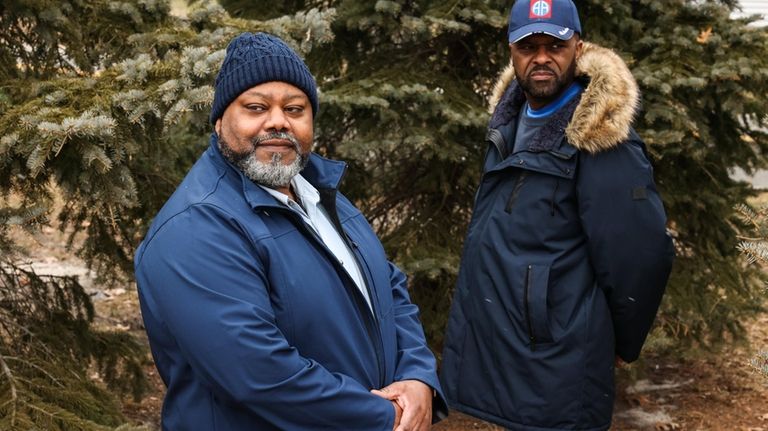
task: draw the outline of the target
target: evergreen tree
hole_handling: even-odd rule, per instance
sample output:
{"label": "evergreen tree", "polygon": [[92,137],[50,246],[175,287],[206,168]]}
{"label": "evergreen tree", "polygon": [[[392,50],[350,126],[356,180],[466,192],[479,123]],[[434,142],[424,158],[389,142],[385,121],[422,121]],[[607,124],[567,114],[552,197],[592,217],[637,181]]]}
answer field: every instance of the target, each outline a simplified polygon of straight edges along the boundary
{"label": "evergreen tree", "polygon": [[[329,37],[326,27],[330,12],[309,11],[264,23],[232,19],[219,7],[207,1],[190,11],[188,21],[169,16],[167,1],[143,0],[131,4],[104,0],[73,2],[25,2],[3,10],[2,28],[20,28],[21,34],[1,32],[12,36],[0,46],[0,58],[17,59],[17,64],[2,71],[0,93],[0,182],[4,199],[0,204],[2,221],[27,225],[46,220],[52,203],[50,184],[57,184],[66,204],[60,216],[61,229],[73,228],[73,236],[83,230],[88,234],[79,254],[107,280],[132,273],[132,253],[152,218],[206,144],[204,137],[210,129],[207,118],[213,95],[212,83],[229,39],[241,31],[262,29],[295,41],[305,53],[317,42]],[[23,201],[14,207],[7,198],[10,191]],[[24,55],[31,45],[37,53],[29,62]],[[27,34],[51,36],[31,41]],[[75,63],[71,59],[89,59]]]}
{"label": "evergreen tree", "polygon": [[[9,1],[0,5],[0,121],[3,125],[0,141],[0,313],[0,430],[109,430],[123,422],[117,399],[89,377],[97,373],[112,391],[140,397],[147,387],[141,371],[147,356],[137,341],[126,334],[94,330],[90,326],[94,316],[90,299],[76,279],[69,277],[43,277],[14,265],[16,249],[7,236],[10,224],[30,229],[46,222],[52,200],[52,175],[38,175],[47,160],[42,148],[48,143],[60,152],[68,134],[81,134],[84,129],[95,138],[106,124],[96,115],[84,115],[78,120],[69,119],[63,134],[52,120],[69,87],[66,82],[84,78],[120,59],[118,41],[144,28],[154,27],[163,10],[160,5],[145,3],[138,8],[128,3],[94,4],[87,2],[31,2]],[[36,96],[42,95],[41,111],[12,111]],[[22,143],[30,129],[47,132],[48,138],[30,139]],[[96,24],[89,27],[80,26],[81,20]],[[76,174],[79,167],[72,166],[69,175]],[[54,89],[51,84],[57,80],[61,87]],[[49,135],[58,132],[58,139]]]}
{"label": "evergreen tree", "polygon": [[659,320],[661,328],[686,344],[716,345],[731,335],[743,335],[741,319],[759,309],[762,299],[758,275],[753,268],[743,269],[734,246],[741,225],[733,206],[744,201],[752,192],[749,184],[733,180],[728,173],[737,165],[749,171],[764,167],[768,140],[765,130],[768,110],[768,30],[748,26],[749,19],[730,19],[730,13],[736,1],[643,0],[630,2],[592,2],[583,8],[589,38],[622,52],[642,89],[643,109],[638,119],[637,129],[648,145],[655,165],[657,178],[676,240],[677,257]]}
{"label": "evergreen tree", "polygon": [[88,295],[73,277],[42,277],[9,262],[0,264],[0,430],[110,430],[124,422],[115,396],[89,377],[95,373],[116,393],[132,393],[137,400],[147,388],[141,370],[147,358],[136,340],[124,332],[94,331],[90,327],[94,312]]}
{"label": "evergreen tree", "polygon": [[332,25],[333,40],[306,56],[308,65],[317,78],[321,92],[321,107],[316,122],[316,151],[329,157],[347,161],[350,165],[341,189],[353,198],[377,231],[390,257],[410,275],[411,298],[420,305],[422,321],[434,351],[440,351],[454,281],[485,145],[483,137],[488,118],[486,100],[496,76],[507,63],[505,37],[507,1],[468,0],[370,1],[351,0],[287,2],[298,8],[289,11],[264,4],[236,0],[221,2],[226,9],[245,18],[275,17],[279,14],[321,6],[336,8],[336,15]]}
{"label": "evergreen tree", "polygon": [[[307,56],[310,68],[318,76],[322,92],[318,142],[320,152],[349,161],[352,167],[342,188],[356,198],[375,225],[392,257],[411,275],[412,295],[421,307],[428,335],[439,352],[448,302],[479,171],[479,158],[484,154],[485,101],[489,87],[509,58],[504,37],[506,16],[512,1],[457,0],[448,2],[423,0],[375,1],[291,1],[292,10],[232,0],[221,2],[227,10],[250,18],[271,17],[322,4],[338,9],[333,25],[334,41]],[[752,269],[742,270],[733,246],[739,226],[732,206],[752,194],[749,185],[732,180],[728,173],[736,165],[750,171],[765,166],[766,134],[762,131],[768,112],[768,40],[765,29],[748,27],[749,19],[730,19],[736,1],[637,0],[629,2],[577,0],[587,39],[618,51],[628,62],[643,91],[643,105],[636,127],[649,146],[679,254],[659,319],[655,342],[682,340],[687,344],[717,345],[725,334],[742,335],[741,317],[759,309],[758,276]]]}
{"label": "evergreen tree", "polygon": [[[83,231],[87,237],[78,251],[105,281],[117,281],[131,277],[133,251],[153,216],[206,145],[208,107],[213,95],[212,83],[227,41],[240,31],[258,28],[283,35],[307,51],[325,35],[329,13],[309,12],[263,24],[229,18],[221,8],[208,2],[192,9],[184,22],[170,15],[166,1],[142,0],[133,2],[72,0],[67,2],[15,1],[0,4],[0,183],[0,383],[0,429],[109,430],[123,422],[116,400],[90,378],[95,371],[113,392],[140,396],[145,387],[141,368],[147,352],[129,335],[94,330],[90,325],[94,315],[90,299],[74,278],[40,277],[15,265],[19,251],[8,237],[10,225],[32,230],[48,222],[55,192],[63,198],[64,209],[59,216],[61,229],[71,228],[70,247],[76,234]],[[316,38],[305,40],[306,33],[313,33]]]}

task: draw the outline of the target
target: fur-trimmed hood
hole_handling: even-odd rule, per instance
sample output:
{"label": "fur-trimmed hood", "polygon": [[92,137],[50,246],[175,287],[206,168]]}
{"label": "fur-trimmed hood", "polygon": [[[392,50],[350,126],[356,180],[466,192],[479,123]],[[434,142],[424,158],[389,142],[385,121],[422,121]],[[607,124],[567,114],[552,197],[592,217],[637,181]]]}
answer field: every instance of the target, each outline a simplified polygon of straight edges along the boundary
{"label": "fur-trimmed hood", "polygon": [[[579,150],[594,153],[613,148],[629,136],[633,119],[639,105],[639,92],[637,84],[629,69],[622,59],[613,51],[585,41],[581,56],[577,59],[576,78],[586,78],[588,83],[574,112],[573,116],[566,129],[566,135],[570,143]],[[494,111],[502,97],[513,99],[522,98],[522,91],[515,83],[514,88],[510,88],[515,78],[515,73],[511,60],[495,85],[490,102],[490,110]],[[504,96],[508,92],[518,93]]]}

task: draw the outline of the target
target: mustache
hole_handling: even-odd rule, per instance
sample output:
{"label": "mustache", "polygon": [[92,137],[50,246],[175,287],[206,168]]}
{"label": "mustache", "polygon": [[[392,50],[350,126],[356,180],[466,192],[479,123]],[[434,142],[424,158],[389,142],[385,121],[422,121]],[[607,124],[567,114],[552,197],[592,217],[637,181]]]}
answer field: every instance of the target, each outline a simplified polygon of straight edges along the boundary
{"label": "mustache", "polygon": [[293,146],[297,153],[301,154],[301,147],[299,142],[297,138],[291,134],[286,132],[274,132],[263,135],[257,136],[251,139],[251,144],[255,147],[267,141],[276,139],[289,141]]}
{"label": "mustache", "polygon": [[554,74],[555,74],[555,71],[548,67],[543,65],[542,65],[534,67],[532,70],[531,69],[527,75],[529,76],[534,73],[537,72],[541,71],[548,72]]}

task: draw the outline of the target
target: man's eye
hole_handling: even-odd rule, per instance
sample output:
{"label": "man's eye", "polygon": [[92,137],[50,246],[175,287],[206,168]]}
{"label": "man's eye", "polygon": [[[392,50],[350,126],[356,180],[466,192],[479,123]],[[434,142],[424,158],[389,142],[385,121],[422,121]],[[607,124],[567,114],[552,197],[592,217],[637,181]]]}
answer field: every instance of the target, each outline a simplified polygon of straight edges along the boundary
{"label": "man's eye", "polygon": [[303,107],[295,106],[290,106],[285,108],[285,111],[291,113],[300,113],[304,111],[304,109]]}
{"label": "man's eye", "polygon": [[266,110],[266,109],[263,105],[259,105],[249,104],[250,105],[246,105],[246,109],[251,110],[249,111],[262,112]]}

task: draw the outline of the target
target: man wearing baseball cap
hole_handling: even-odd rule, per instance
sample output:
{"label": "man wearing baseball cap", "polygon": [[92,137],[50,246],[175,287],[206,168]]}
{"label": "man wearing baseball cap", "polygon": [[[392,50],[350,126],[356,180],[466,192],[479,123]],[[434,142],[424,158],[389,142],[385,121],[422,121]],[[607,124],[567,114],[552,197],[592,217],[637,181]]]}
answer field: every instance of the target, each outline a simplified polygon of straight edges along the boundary
{"label": "man wearing baseball cap", "polygon": [[387,260],[384,249],[363,215],[338,190],[347,164],[325,159],[311,152],[314,119],[319,107],[315,80],[301,58],[278,37],[262,33],[244,33],[231,40],[216,81],[210,120],[213,128],[210,145],[160,211],[136,253],[135,264],[141,310],[156,366],[167,387],[162,414],[163,431],[331,430],[424,431],[447,411],[437,379],[435,359],[427,345],[415,305],[410,302],[404,274]]}
{"label": "man wearing baseball cap", "polygon": [[631,126],[639,101],[638,87],[624,62],[614,52],[581,40],[582,29],[576,7],[571,0],[517,0],[510,11],[508,34],[511,62],[496,85],[491,103],[493,112],[486,137],[488,148],[464,249],[443,352],[441,382],[451,407],[513,430],[608,430],[612,418],[615,362],[636,360],[657,312],[671,268],[675,250],[666,229],[666,217],[644,144]]}

